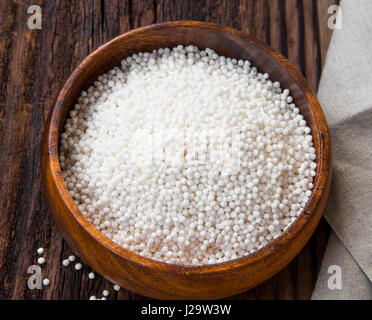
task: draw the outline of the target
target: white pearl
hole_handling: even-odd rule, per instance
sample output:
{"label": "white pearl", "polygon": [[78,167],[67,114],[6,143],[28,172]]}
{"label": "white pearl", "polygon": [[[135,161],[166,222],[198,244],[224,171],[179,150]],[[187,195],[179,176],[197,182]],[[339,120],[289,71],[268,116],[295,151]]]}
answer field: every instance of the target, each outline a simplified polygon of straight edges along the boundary
{"label": "white pearl", "polygon": [[121,287],[118,285],[114,285],[114,289],[115,291],[119,291]]}
{"label": "white pearl", "polygon": [[65,267],[67,267],[69,265],[70,261],[69,259],[65,259],[62,261],[62,265]]}
{"label": "white pearl", "polygon": [[104,290],[103,292],[103,296],[107,297],[109,295],[109,291],[108,290]]}

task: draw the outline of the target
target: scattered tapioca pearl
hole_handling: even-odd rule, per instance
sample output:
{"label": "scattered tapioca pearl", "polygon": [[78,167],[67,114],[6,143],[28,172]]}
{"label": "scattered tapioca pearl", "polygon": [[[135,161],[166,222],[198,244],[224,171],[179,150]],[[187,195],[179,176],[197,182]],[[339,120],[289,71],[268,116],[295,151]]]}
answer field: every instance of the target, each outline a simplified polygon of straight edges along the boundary
{"label": "scattered tapioca pearl", "polygon": [[95,279],[95,274],[92,272],[91,271],[88,275],[88,278],[92,280],[93,279]]}
{"label": "scattered tapioca pearl", "polygon": [[93,295],[93,296],[90,297],[89,300],[97,300],[97,297]]}
{"label": "scattered tapioca pearl", "polygon": [[43,280],[43,284],[44,286],[48,286],[50,284],[50,280],[46,278],[44,279]]}
{"label": "scattered tapioca pearl", "polygon": [[45,263],[45,258],[43,257],[39,257],[37,261],[39,265],[40,264],[41,265]]}
{"label": "scattered tapioca pearl", "polygon": [[82,268],[82,264],[81,263],[77,263],[76,265],[75,263],[75,268],[76,270],[80,270]]}
{"label": "scattered tapioca pearl", "polygon": [[107,297],[108,295],[109,297],[109,291],[108,290],[104,290],[103,292],[103,296]]}
{"label": "scattered tapioca pearl", "polygon": [[62,261],[62,265],[65,267],[66,267],[70,264],[70,260],[69,259],[65,259]]}
{"label": "scattered tapioca pearl", "polygon": [[103,297],[99,300],[107,300],[107,298],[105,297]]}
{"label": "scattered tapioca pearl", "polygon": [[44,253],[44,249],[42,248],[38,248],[37,251],[38,254],[40,255]]}
{"label": "scattered tapioca pearl", "polygon": [[76,258],[74,255],[70,255],[68,259],[69,259],[70,262],[74,262]]}
{"label": "scattered tapioca pearl", "polygon": [[119,291],[121,287],[120,286],[115,284],[114,286],[114,290],[117,291]]}

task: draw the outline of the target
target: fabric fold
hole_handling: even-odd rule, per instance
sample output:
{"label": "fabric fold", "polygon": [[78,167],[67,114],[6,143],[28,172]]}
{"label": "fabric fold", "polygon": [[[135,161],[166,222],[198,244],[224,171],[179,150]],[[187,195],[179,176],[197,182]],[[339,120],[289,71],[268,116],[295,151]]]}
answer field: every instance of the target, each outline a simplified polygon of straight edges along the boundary
{"label": "fabric fold", "polygon": [[[318,93],[318,97],[329,125],[333,158],[333,179],[330,196],[325,212],[325,217],[334,231],[329,241],[319,277],[313,296],[314,299],[329,298],[349,299],[358,296],[354,291],[359,287],[360,299],[372,299],[372,293],[370,289],[372,278],[372,124],[372,18],[372,1],[368,0],[353,1],[347,0],[341,0],[342,28],[335,30],[328,51],[326,63],[322,76]],[[344,280],[345,284],[342,290],[333,289],[331,294],[328,288],[326,278],[329,263],[338,263],[341,269],[348,273]]]}

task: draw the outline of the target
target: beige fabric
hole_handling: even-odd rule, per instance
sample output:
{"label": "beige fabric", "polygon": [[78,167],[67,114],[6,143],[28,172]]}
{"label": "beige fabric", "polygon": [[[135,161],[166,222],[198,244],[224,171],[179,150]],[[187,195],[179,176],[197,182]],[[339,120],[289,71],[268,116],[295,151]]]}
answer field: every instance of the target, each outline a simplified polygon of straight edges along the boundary
{"label": "beige fabric", "polygon": [[[364,285],[372,280],[372,17],[372,0],[342,0],[341,4],[342,16],[342,29],[334,31],[320,85],[318,97],[326,116],[330,130],[333,155],[333,181],[329,201],[324,215],[337,236],[332,236],[329,242],[319,279],[314,294],[316,299],[339,298],[372,299],[372,292]],[[348,272],[348,277],[353,280],[345,282],[342,292],[329,291],[327,285],[324,280],[327,275],[328,263],[335,259],[342,269]],[[360,286],[360,291],[356,290],[355,286]],[[344,245],[343,254],[340,242]],[[334,240],[338,237],[340,241]],[[360,267],[360,272],[356,271]]]}
{"label": "beige fabric", "polygon": [[[372,284],[339,239],[334,232],[333,234],[332,232],[322,265],[321,271],[313,294],[312,299],[317,300],[329,299],[338,300],[371,299],[372,295]],[[341,285],[340,289],[332,287],[332,279],[329,279],[337,273],[332,268],[332,266],[340,266],[341,270]],[[331,282],[330,288],[329,286],[329,282]]]}

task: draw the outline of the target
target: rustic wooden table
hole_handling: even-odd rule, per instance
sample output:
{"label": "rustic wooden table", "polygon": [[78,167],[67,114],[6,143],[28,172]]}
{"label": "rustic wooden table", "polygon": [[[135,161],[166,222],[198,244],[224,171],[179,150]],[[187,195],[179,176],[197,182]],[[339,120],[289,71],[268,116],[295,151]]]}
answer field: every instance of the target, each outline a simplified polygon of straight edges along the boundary
{"label": "rustic wooden table", "polygon": [[[108,281],[97,275],[95,280],[88,280],[89,268],[85,265],[81,271],[75,271],[71,265],[67,268],[61,267],[61,261],[72,253],[57,229],[48,211],[41,184],[40,169],[40,145],[45,122],[63,82],[82,59],[101,44],[133,28],[157,22],[176,20],[198,20],[214,22],[235,28],[251,34],[267,43],[287,57],[295,64],[316,91],[331,34],[327,26],[329,15],[327,11],[329,5],[334,4],[337,0],[217,0],[137,0],[25,1],[0,1],[0,215],[0,299],[87,299],[91,294],[102,296],[102,290],[110,288],[110,299],[141,299],[145,298],[122,289],[116,294]],[[328,226],[322,221],[308,244],[293,262],[277,275],[260,286],[231,298],[236,299],[308,299],[311,295],[329,234]],[[27,286],[27,267],[36,263],[38,246],[46,249],[46,262],[42,267],[42,274],[51,280],[50,285],[40,290],[30,290]],[[29,30],[27,21],[30,16],[26,11],[31,4],[39,5],[42,10],[42,29]]]}

